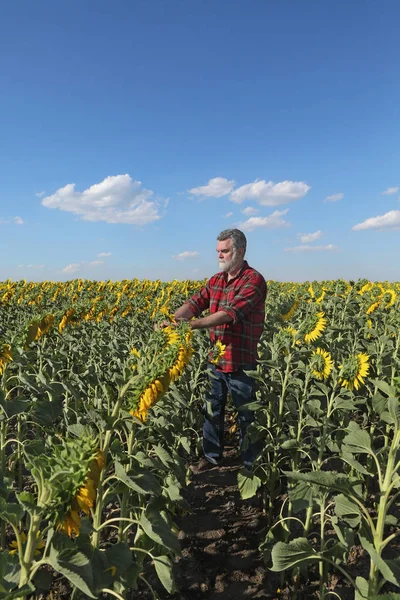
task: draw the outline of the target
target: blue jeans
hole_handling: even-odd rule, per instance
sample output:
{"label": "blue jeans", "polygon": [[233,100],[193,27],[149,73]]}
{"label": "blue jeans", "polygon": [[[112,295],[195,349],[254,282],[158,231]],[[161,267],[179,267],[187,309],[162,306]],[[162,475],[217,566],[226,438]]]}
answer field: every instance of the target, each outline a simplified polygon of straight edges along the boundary
{"label": "blue jeans", "polygon": [[247,375],[243,370],[256,370],[256,364],[245,364],[239,370],[229,373],[225,373],[216,369],[215,365],[211,364],[207,365],[211,371],[210,379],[212,384],[211,390],[207,393],[203,410],[205,417],[203,428],[203,449],[205,455],[217,461],[221,460],[224,447],[224,423],[225,409],[228,392],[230,391],[234,407],[238,412],[238,419],[240,431],[241,452],[243,463],[246,467],[250,468],[257,455],[257,449],[247,439],[245,446],[243,443],[248,427],[254,420],[253,412],[245,408],[247,404],[255,400],[255,380]]}

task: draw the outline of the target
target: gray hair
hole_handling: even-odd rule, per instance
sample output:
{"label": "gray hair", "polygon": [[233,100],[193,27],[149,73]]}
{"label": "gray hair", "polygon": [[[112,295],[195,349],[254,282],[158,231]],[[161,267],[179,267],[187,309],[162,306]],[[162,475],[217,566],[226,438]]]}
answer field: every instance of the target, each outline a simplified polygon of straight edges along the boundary
{"label": "gray hair", "polygon": [[217,237],[217,241],[224,241],[231,238],[233,248],[236,252],[239,248],[244,248],[244,253],[246,252],[247,242],[246,238],[243,232],[238,229],[226,229],[221,232]]}

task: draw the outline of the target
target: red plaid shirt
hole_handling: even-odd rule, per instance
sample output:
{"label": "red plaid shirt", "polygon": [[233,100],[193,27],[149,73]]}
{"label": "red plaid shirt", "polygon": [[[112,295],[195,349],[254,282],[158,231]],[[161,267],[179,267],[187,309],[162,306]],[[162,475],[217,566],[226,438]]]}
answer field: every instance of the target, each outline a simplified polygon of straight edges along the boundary
{"label": "red plaid shirt", "polygon": [[202,312],[208,308],[211,314],[222,311],[232,317],[233,321],[210,329],[211,340],[214,344],[219,339],[226,347],[225,353],[219,360],[217,368],[225,372],[232,372],[237,370],[243,365],[256,363],[257,357],[257,345],[262,334],[264,324],[266,292],[266,283],[262,275],[252,268],[244,261],[242,268],[236,276],[228,282],[227,273],[221,272],[213,276],[201,290],[186,302],[190,306],[194,316],[199,317]]}

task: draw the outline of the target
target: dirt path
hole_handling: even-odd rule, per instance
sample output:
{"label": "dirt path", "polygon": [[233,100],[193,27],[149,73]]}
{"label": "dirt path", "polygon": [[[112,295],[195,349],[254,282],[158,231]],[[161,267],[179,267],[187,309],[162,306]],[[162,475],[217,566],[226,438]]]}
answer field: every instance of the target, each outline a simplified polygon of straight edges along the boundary
{"label": "dirt path", "polygon": [[258,550],[258,546],[262,540],[263,519],[261,499],[257,497],[247,500],[241,500],[237,483],[237,475],[241,465],[239,460],[235,457],[236,448],[232,446],[225,449],[224,462],[220,468],[211,466],[199,471],[194,464],[191,468],[192,474],[191,481],[184,494],[193,513],[179,520],[177,524],[180,529],[179,539],[181,544],[182,554],[175,562],[175,577],[179,591],[171,597],[157,586],[157,590],[162,600],[236,600],[240,598],[252,600],[264,600],[277,598],[278,576],[267,569]]}

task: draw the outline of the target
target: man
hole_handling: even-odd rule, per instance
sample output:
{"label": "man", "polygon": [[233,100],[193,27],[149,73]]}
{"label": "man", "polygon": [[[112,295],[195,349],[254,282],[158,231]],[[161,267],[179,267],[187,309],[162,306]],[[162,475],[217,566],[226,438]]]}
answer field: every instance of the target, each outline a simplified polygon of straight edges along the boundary
{"label": "man", "polygon": [[[210,329],[211,341],[215,344],[218,340],[226,346],[225,354],[220,358],[217,365],[209,363],[212,387],[206,398],[206,407],[203,431],[203,447],[205,458],[214,465],[219,465],[222,460],[224,444],[224,417],[227,394],[231,393],[233,403],[238,412],[241,440],[241,453],[244,466],[250,468],[256,457],[257,449],[249,443],[245,449],[243,443],[248,426],[253,420],[253,414],[245,405],[254,400],[254,380],[243,371],[256,369],[257,353],[257,345],[262,333],[265,313],[266,283],[262,275],[248,265],[244,258],[247,243],[245,235],[239,229],[229,229],[221,232],[217,239],[217,252],[221,271],[212,277],[202,289],[179,308],[175,313],[175,321],[195,319],[190,321],[192,329]],[[208,308],[210,312],[208,316],[200,317],[201,313]]]}

